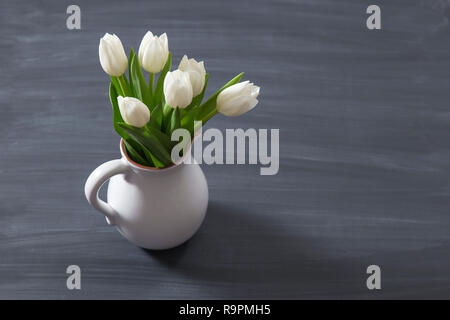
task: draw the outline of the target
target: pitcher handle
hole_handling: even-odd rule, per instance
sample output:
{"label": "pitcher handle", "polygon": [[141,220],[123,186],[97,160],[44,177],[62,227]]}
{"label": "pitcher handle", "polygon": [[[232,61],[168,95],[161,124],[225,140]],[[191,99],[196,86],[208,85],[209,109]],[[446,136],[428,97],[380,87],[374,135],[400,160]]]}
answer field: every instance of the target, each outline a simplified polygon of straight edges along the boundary
{"label": "pitcher handle", "polygon": [[121,159],[116,159],[104,163],[95,169],[89,176],[86,182],[85,187],[85,195],[89,203],[96,209],[105,215],[109,225],[114,226],[115,224],[115,218],[117,214],[115,210],[106,202],[100,199],[98,195],[98,191],[105,182],[113,176],[119,174],[127,172],[130,169],[127,163]]}

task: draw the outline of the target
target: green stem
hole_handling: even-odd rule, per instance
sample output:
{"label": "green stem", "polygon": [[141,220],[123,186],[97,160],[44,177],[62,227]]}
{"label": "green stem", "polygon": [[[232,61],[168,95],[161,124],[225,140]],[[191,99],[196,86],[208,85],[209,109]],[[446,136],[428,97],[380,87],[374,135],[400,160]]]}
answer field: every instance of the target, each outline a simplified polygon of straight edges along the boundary
{"label": "green stem", "polygon": [[164,131],[169,128],[171,120],[171,117],[173,109],[174,108],[170,107],[167,103],[165,104],[164,104],[163,108],[162,130]]}
{"label": "green stem", "polygon": [[156,106],[158,102],[157,100],[156,102],[154,91],[153,91],[155,75],[154,73],[150,73],[149,80],[149,85],[148,94],[149,100],[153,106]]}
{"label": "green stem", "polygon": [[202,117],[201,122],[202,120],[202,125],[203,125],[214,116],[218,113],[217,109],[213,109],[211,112],[206,115]]}
{"label": "green stem", "polygon": [[149,88],[150,96],[153,96],[153,91],[154,83],[155,75],[154,73],[150,73],[149,80]]}
{"label": "green stem", "polygon": [[165,105],[164,103],[163,110],[163,117],[165,118],[171,113],[172,109],[172,107],[171,107],[166,103]]}
{"label": "green stem", "polygon": [[124,75],[122,75],[116,78],[120,81],[119,82],[120,86],[124,95],[126,96],[130,96],[130,94],[127,82]]}
{"label": "green stem", "polygon": [[118,77],[112,76],[110,76],[112,82],[116,90],[117,94],[118,95],[122,96],[124,95],[121,88],[120,84],[118,80]]}

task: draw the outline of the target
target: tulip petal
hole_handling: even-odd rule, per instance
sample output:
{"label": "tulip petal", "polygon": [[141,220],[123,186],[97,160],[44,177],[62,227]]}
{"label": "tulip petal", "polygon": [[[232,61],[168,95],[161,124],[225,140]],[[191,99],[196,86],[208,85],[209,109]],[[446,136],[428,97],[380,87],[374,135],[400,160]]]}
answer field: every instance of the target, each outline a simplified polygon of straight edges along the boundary
{"label": "tulip petal", "polygon": [[216,107],[219,112],[225,115],[230,116],[237,116],[242,114],[250,110],[256,106],[258,102],[256,98],[259,94],[259,87],[248,81],[244,81],[244,82],[233,85],[227,88],[220,93],[217,99],[217,103]]}
{"label": "tulip petal", "polygon": [[163,34],[159,37],[153,35],[149,30],[142,40],[139,50],[139,60],[142,67],[147,71],[151,73],[157,73],[161,71],[164,67],[168,58],[168,43],[167,34]]}
{"label": "tulip petal", "polygon": [[102,67],[105,72],[112,76],[121,76],[125,71],[128,65],[128,61],[122,44],[119,38],[115,35],[111,35],[107,33],[100,39],[99,48],[99,56],[100,62]]}
{"label": "tulip petal", "polygon": [[249,96],[239,96],[229,101],[223,106],[219,112],[227,116],[231,116],[232,117],[241,115],[249,111],[254,108],[257,104],[258,100]]}

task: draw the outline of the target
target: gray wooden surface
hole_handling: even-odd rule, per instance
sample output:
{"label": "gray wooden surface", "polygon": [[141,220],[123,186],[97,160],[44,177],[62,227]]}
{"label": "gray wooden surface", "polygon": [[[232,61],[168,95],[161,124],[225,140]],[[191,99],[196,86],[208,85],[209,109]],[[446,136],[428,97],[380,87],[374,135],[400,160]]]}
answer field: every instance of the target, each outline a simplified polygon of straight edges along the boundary
{"label": "gray wooden surface", "polygon": [[[382,31],[370,31],[365,27],[366,9],[372,1],[345,0],[221,1],[76,1],[82,12],[82,31],[68,31],[65,25],[67,1],[2,1],[0,5],[0,146],[0,298],[190,298],[450,298],[450,142],[450,53],[449,30],[450,5],[448,1],[375,1],[382,9]],[[83,192],[85,179],[94,168],[105,161],[119,157],[118,138],[112,127],[111,109],[107,95],[108,79],[98,63],[98,40],[106,32],[117,33],[127,49],[137,46],[148,28],[156,33],[167,32],[176,65],[183,54],[203,59],[211,75],[208,95],[239,72],[261,86],[260,104],[255,110],[239,118],[216,117],[207,127],[228,128],[280,128],[280,174],[260,177],[258,166],[203,166],[210,187],[210,202],[206,220],[197,235],[183,246],[166,252],[149,252],[131,245],[86,202]],[[65,268],[74,263],[82,268],[82,290],[67,291]],[[366,266],[376,264],[382,268],[382,289],[375,292],[366,289]]]}

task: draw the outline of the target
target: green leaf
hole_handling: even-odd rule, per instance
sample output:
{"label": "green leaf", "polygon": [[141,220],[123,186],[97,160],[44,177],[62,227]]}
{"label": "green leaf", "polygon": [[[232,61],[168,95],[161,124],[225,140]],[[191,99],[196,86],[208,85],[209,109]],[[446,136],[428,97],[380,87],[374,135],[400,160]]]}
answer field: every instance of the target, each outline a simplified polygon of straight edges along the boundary
{"label": "green leaf", "polygon": [[156,128],[147,125],[146,128],[149,132],[150,134],[155,136],[164,147],[168,153],[169,152],[170,152],[172,148],[172,142],[170,139],[170,137],[163,132]]}
{"label": "green leaf", "polygon": [[140,164],[147,166],[153,167],[155,165],[150,161],[149,161],[143,157],[141,155],[130,143],[125,140],[124,139],[124,144],[126,148],[127,153],[131,158],[134,161]]}
{"label": "green leaf", "polygon": [[160,130],[162,125],[162,119],[163,115],[162,106],[160,103],[156,105],[156,106],[151,113],[150,121],[148,125],[151,127],[155,128]]}
{"label": "green leaf", "polygon": [[136,55],[134,55],[132,59],[131,66],[131,77],[135,94],[136,94],[136,97],[146,104],[149,109],[151,109],[151,100],[149,96],[149,92],[143,75],[141,67],[140,67],[138,59]]}
{"label": "green leaf", "polygon": [[186,129],[190,131],[191,136],[193,136],[194,130],[194,121],[198,119],[197,115],[200,111],[200,109],[196,106],[195,105],[193,109],[185,113],[181,120],[181,127]]}
{"label": "green leaf", "polygon": [[170,117],[171,113],[173,109],[173,108],[166,104],[164,104],[163,108],[162,106],[163,112],[163,116],[164,118],[169,117]]}
{"label": "green leaf", "polygon": [[173,132],[174,131],[179,128],[180,128],[181,125],[180,120],[180,110],[177,106],[173,111],[172,114],[168,132],[168,135],[171,136]]}
{"label": "green leaf", "polygon": [[156,108],[157,102],[155,104],[153,100],[154,91],[153,93],[153,91],[155,75],[154,73],[150,73],[149,76],[148,88],[148,92],[147,93],[150,98],[150,101],[152,101],[152,104],[153,102]]}
{"label": "green leaf", "polygon": [[[134,161],[143,165],[151,167],[164,167],[164,164],[163,164],[155,157],[153,155],[147,148],[138,142],[134,141],[135,140],[130,139],[128,143],[125,139],[124,142],[126,147],[130,149],[133,154],[139,161],[134,160],[133,158]],[[130,156],[131,156],[129,152],[128,154]],[[140,150],[140,152],[138,151],[136,150]],[[143,155],[140,154],[142,153]]]}
{"label": "green leaf", "polygon": [[167,61],[165,65],[158,78],[153,98],[153,102],[155,105],[162,101],[163,97],[163,86],[165,77],[168,71],[170,71],[171,66],[172,62],[172,56],[171,52],[169,52]]}
{"label": "green leaf", "polygon": [[221,91],[239,82],[242,77],[244,73],[242,72],[231,80],[215,93],[204,103],[200,106],[201,112],[197,115],[198,119],[201,119],[210,114],[214,111],[216,107],[217,97]]}
{"label": "green leaf", "polygon": [[135,56],[134,50],[135,49],[131,48],[128,60],[128,70],[130,87],[133,92],[133,96],[135,96],[136,95],[134,91],[134,87],[131,72],[131,64],[134,56]]}
{"label": "green leaf", "polygon": [[160,168],[164,168],[166,165],[160,161],[147,149],[144,146],[143,150],[145,154],[147,160],[155,164],[154,166]]}
{"label": "green leaf", "polygon": [[161,129],[163,131],[167,131],[168,128],[170,124],[171,115],[173,110],[173,108],[166,104],[164,104],[162,108],[163,113],[163,117]]}
{"label": "green leaf", "polygon": [[163,165],[167,165],[172,164],[172,161],[170,155],[163,145],[156,136],[152,134],[144,128],[140,128],[134,127],[122,122],[117,125],[121,128],[131,137],[136,141],[141,144],[148,149],[155,158],[160,161]]}
{"label": "green leaf", "polygon": [[111,81],[109,91],[110,100],[113,110],[113,126],[115,130],[124,140],[128,140],[129,138],[128,134],[117,124],[124,121],[120,113],[120,110],[118,104],[117,98],[118,96],[115,87]]}
{"label": "green leaf", "polygon": [[144,162],[138,162],[138,163],[151,167],[156,167],[161,168],[165,166],[165,165],[160,162],[147,148],[138,142],[137,142],[133,140],[129,140],[136,146],[134,150],[140,149],[143,155],[144,156],[140,156],[143,161]]}

